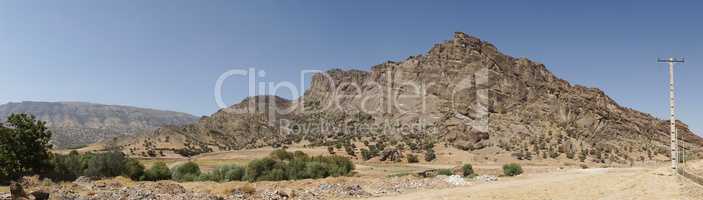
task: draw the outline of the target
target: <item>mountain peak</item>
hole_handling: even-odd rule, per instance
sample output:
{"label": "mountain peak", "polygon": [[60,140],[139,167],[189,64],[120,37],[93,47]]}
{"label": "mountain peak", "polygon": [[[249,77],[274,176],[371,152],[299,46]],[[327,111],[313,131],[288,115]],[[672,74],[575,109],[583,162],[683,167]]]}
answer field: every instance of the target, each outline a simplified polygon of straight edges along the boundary
{"label": "mountain peak", "polygon": [[[576,154],[587,155],[591,162],[604,163],[627,163],[636,158],[642,160],[666,159],[669,136],[666,123],[645,114],[621,107],[601,90],[573,85],[555,76],[542,64],[505,55],[491,44],[466,33],[456,32],[452,39],[435,45],[426,55],[417,56],[398,62],[386,62],[372,67],[370,72],[355,70],[333,70],[313,76],[311,85],[303,97],[307,112],[293,112],[277,115],[260,115],[272,109],[289,108],[287,100],[274,96],[257,96],[248,98],[232,107],[254,112],[227,114],[216,114],[191,126],[170,130],[169,134],[182,135],[189,140],[177,141],[176,144],[193,143],[196,137],[198,146],[183,147],[203,152],[260,147],[271,145],[291,144],[305,138],[310,146],[350,142],[354,137],[369,136],[407,145],[415,144],[411,140],[438,141],[462,150],[471,151],[489,148],[511,155],[518,155],[516,159],[531,159],[521,155],[542,155],[541,159],[552,159],[562,154],[573,160]],[[298,125],[323,124],[331,129],[299,129],[301,137],[288,137],[279,130],[287,130],[289,124],[280,121],[294,122]],[[690,146],[703,146],[703,140],[682,127],[679,133]],[[389,124],[405,125],[427,128],[407,129],[389,126]],[[173,141],[156,146],[171,146]],[[425,90],[418,92],[413,86]],[[368,127],[376,128],[370,132]]]}
{"label": "mountain peak", "polygon": [[473,45],[479,46],[482,42],[482,40],[480,38],[467,34],[463,32],[456,32],[455,31],[454,36],[452,41],[457,44],[465,44],[475,46]]}

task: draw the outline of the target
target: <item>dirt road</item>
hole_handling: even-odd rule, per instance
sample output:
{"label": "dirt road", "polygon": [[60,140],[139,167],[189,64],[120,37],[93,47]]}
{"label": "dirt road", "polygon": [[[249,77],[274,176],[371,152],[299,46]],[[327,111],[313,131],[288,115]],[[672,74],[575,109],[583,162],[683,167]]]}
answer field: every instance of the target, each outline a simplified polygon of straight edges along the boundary
{"label": "dirt road", "polygon": [[406,200],[415,199],[419,200],[428,199],[436,200],[455,199],[480,199],[503,200],[507,199],[526,200],[591,200],[595,199],[610,200],[628,200],[632,199],[655,200],[665,199],[670,200],[686,200],[703,199],[703,187],[696,184],[680,176],[673,175],[667,167],[659,168],[588,169],[582,170],[572,170],[554,173],[525,175],[492,183],[469,185],[461,187],[436,190],[426,190],[394,196],[381,197],[375,199],[401,199]]}

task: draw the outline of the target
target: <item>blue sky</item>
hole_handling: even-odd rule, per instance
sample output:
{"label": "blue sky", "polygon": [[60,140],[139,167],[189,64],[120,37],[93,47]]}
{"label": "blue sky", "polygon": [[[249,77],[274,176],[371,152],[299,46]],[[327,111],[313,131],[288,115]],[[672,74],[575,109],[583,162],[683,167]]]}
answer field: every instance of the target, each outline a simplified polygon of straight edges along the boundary
{"label": "blue sky", "polygon": [[[544,64],[558,76],[573,83],[600,88],[621,104],[663,118],[667,112],[667,72],[665,66],[655,62],[657,57],[684,56],[688,61],[677,70],[680,118],[703,134],[702,95],[698,78],[702,77],[703,43],[703,4],[698,1],[577,1],[327,1],[186,1],[172,0],[138,1],[48,1],[0,0],[0,103],[25,100],[46,101],[80,101],[137,106],[180,111],[206,116],[218,109],[213,96],[213,87],[218,77],[227,70],[251,67],[266,70],[268,81],[299,81],[298,72],[302,69],[357,68],[364,69],[387,60],[400,60],[412,55],[424,53],[434,44],[450,38],[455,31],[463,31],[494,43],[502,52],[518,57],[526,57]],[[227,103],[237,102],[248,94],[243,79],[229,79],[225,85],[225,99]]]}

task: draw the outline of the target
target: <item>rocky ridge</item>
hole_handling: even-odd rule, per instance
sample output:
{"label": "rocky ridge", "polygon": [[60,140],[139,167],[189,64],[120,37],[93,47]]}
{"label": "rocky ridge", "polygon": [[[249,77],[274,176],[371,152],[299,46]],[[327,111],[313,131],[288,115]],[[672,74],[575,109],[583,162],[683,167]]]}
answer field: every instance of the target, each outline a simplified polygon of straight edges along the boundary
{"label": "rocky ridge", "polygon": [[[187,156],[207,152],[285,145],[305,141],[311,145],[352,147],[350,155],[358,156],[359,152],[355,144],[362,142],[382,148],[391,147],[417,152],[426,151],[436,144],[444,144],[468,151],[474,151],[489,148],[509,153],[521,160],[563,158],[601,163],[631,163],[637,161],[668,159],[668,122],[618,104],[601,90],[572,84],[555,76],[542,64],[523,58],[516,58],[500,53],[494,45],[463,33],[455,33],[452,39],[435,45],[424,55],[412,56],[400,62],[389,61],[372,67],[370,72],[355,70],[333,70],[313,76],[311,86],[301,98],[291,101],[273,96],[252,97],[190,125],[162,127],[150,134],[123,141],[117,145],[133,154],[150,150],[171,151]],[[703,146],[703,140],[691,132],[684,123],[679,123],[678,130],[689,150]],[[244,108],[247,112],[228,112]],[[312,124],[320,127],[308,128]]]}
{"label": "rocky ridge", "polygon": [[53,133],[52,142],[56,148],[76,147],[93,143],[103,140],[126,135],[132,135],[143,131],[152,130],[158,127],[166,125],[182,125],[192,123],[196,121],[196,117],[188,114],[175,112],[124,106],[107,105],[78,102],[37,102],[26,101],[17,103],[9,103],[0,105],[0,121],[4,121],[6,117],[13,113],[28,113],[33,115],[39,120],[45,121],[50,129]]}

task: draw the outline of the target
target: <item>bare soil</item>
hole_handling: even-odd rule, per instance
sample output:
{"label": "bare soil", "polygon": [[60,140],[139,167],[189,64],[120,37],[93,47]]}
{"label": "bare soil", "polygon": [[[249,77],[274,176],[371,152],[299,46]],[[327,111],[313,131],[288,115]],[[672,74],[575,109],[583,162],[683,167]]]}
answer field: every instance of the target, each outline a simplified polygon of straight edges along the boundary
{"label": "bare soil", "polygon": [[541,174],[528,174],[510,179],[506,179],[489,184],[471,185],[463,187],[450,188],[435,190],[425,190],[393,196],[378,197],[373,199],[401,199],[405,200],[412,199],[477,199],[496,200],[515,199],[526,200],[530,199],[541,200],[546,199],[575,200],[610,199],[614,200],[627,199],[657,200],[662,199],[700,199],[703,192],[703,187],[677,175],[672,175],[670,168],[665,166],[656,168],[601,168],[574,170]]}

